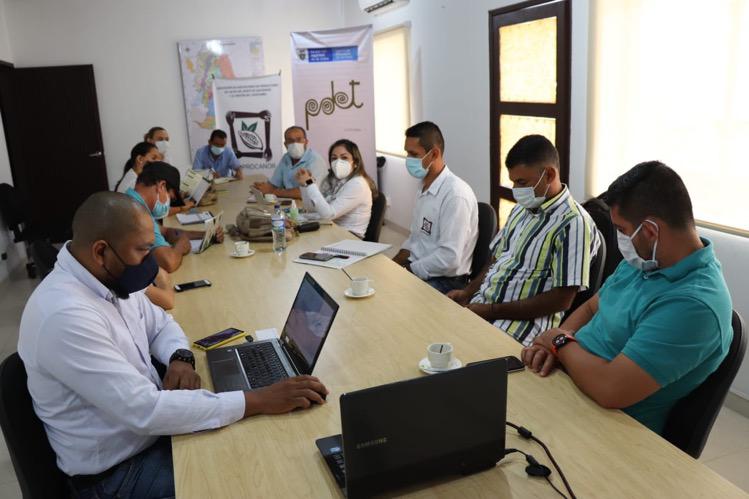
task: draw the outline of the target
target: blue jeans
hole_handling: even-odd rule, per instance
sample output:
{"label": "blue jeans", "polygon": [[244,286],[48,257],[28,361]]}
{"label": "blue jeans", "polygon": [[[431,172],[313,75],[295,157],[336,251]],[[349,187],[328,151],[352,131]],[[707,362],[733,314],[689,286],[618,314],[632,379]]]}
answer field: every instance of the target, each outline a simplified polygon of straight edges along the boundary
{"label": "blue jeans", "polygon": [[174,498],[175,493],[171,446],[171,438],[162,436],[155,444],[138,454],[117,465],[113,473],[97,483],[80,488],[76,488],[71,482],[72,497],[79,499],[112,499],[116,498],[151,499]]}
{"label": "blue jeans", "polygon": [[425,282],[435,289],[445,294],[454,289],[462,289],[468,284],[468,276],[458,276],[454,277],[436,277],[428,279]]}

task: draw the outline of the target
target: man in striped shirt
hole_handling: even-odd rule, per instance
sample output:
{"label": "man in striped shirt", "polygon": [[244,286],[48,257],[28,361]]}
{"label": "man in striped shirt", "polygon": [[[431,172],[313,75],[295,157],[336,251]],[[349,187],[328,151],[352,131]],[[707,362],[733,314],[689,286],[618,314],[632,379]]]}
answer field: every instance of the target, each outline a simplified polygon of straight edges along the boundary
{"label": "man in striped shirt", "polygon": [[541,135],[529,135],[519,140],[508,153],[506,160],[510,180],[514,183],[513,194],[518,203],[511,212],[505,225],[491,244],[492,257],[479,277],[473,280],[465,289],[452,291],[447,295],[476,313],[527,346],[541,333],[560,324],[563,312],[571,306],[577,291],[588,288],[590,264],[600,245],[599,234],[592,219],[582,206],[573,199],[566,185],[561,183],[558,154],[553,144]]}

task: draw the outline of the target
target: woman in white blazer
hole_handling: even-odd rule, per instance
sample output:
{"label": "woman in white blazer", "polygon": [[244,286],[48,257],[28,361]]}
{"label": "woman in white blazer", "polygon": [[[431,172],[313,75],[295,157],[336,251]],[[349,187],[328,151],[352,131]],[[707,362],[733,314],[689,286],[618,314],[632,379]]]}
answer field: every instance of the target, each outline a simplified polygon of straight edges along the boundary
{"label": "woman in white blazer", "polygon": [[317,183],[306,169],[300,169],[295,176],[301,187],[302,198],[306,209],[315,211],[324,219],[329,219],[358,236],[363,237],[369,223],[373,199],[378,196],[377,188],[365,171],[360,151],[355,143],[346,139],[340,139],[330,146],[328,156],[330,167],[326,176]]}

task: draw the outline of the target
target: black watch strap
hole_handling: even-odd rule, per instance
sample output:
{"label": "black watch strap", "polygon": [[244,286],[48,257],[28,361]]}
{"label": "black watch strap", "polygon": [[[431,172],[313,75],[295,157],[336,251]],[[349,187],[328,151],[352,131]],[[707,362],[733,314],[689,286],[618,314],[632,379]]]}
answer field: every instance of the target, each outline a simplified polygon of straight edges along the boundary
{"label": "black watch strap", "polygon": [[313,184],[314,182],[315,181],[311,178],[306,180],[306,185],[308,186]]}
{"label": "black watch strap", "polygon": [[173,361],[177,360],[191,364],[192,367],[195,368],[195,361],[193,353],[189,350],[185,349],[177,349],[171,356],[169,360],[170,365]]}

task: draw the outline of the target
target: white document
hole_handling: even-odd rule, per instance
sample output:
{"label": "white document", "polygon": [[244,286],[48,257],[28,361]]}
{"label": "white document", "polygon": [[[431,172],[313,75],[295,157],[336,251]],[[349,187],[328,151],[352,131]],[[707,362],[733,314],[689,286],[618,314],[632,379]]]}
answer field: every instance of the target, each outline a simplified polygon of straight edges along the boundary
{"label": "white document", "polygon": [[176,216],[181,225],[187,225],[198,224],[203,223],[213,218],[213,215],[208,211],[203,212],[193,213],[180,213],[176,215]]}
{"label": "white document", "polygon": [[337,269],[341,269],[358,262],[366,258],[377,254],[390,248],[390,244],[368,242],[357,240],[344,240],[337,243],[321,248],[320,253],[328,253],[345,256],[348,258],[333,258],[325,262],[319,261],[296,258],[293,262]]}

